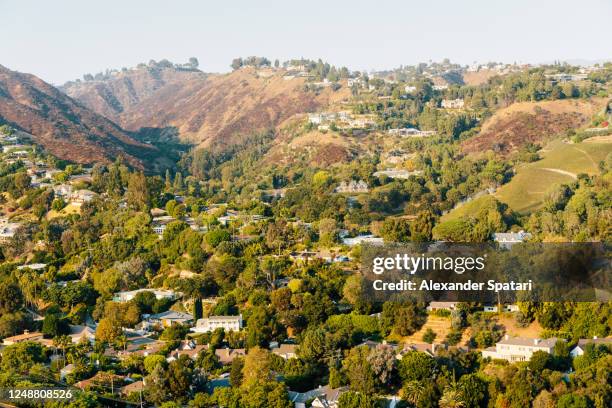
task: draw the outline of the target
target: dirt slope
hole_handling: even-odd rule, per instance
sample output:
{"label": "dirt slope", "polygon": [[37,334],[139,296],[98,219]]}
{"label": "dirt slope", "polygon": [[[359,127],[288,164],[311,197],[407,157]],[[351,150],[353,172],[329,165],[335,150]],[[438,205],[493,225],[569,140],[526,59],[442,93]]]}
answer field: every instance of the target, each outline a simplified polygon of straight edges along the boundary
{"label": "dirt slope", "polygon": [[555,136],[563,133],[570,129],[584,126],[596,112],[600,110],[605,104],[605,99],[599,98],[594,98],[587,100],[561,100],[537,102],[527,102],[517,103],[498,111],[489,119],[485,123],[480,133],[476,136],[465,141],[462,146],[464,151],[470,153],[491,150],[504,154],[511,152],[528,143],[538,143],[546,141]]}
{"label": "dirt slope", "polygon": [[[99,113],[111,115],[126,129],[135,131],[143,127],[176,127],[181,139],[203,147],[214,145],[229,145],[240,142],[242,137],[257,131],[276,127],[282,122],[296,114],[315,111],[331,102],[348,96],[350,91],[344,88],[334,92],[328,87],[316,93],[303,91],[305,80],[301,78],[286,79],[283,71],[259,71],[248,66],[228,74],[202,74],[176,75],[162,83],[149,79],[139,79],[144,84],[152,84],[146,92],[137,93],[139,97],[130,99],[129,82],[134,83],[135,79],[113,78],[105,86],[82,88],[77,92],[75,88],[66,87],[66,91]],[[102,95],[98,88],[108,90],[109,95]],[[119,101],[120,108],[113,108],[113,100]],[[152,75],[143,71],[139,76]]]}
{"label": "dirt slope", "polygon": [[106,118],[87,109],[57,89],[33,75],[16,72],[0,65],[0,121],[6,122],[33,135],[35,141],[57,157],[79,163],[112,162],[120,155],[134,167],[143,168],[144,164],[139,157],[155,155],[156,149],[136,141],[117,125]]}

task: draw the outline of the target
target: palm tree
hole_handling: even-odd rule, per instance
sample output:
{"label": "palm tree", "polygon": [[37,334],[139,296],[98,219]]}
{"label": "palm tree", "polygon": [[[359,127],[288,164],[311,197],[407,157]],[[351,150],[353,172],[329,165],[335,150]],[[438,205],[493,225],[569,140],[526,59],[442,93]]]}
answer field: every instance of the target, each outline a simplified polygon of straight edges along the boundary
{"label": "palm tree", "polygon": [[453,387],[448,387],[444,392],[439,402],[439,408],[464,408],[466,405],[463,399],[463,395],[461,391]]}
{"label": "palm tree", "polygon": [[415,406],[419,403],[423,395],[424,390],[424,386],[421,382],[417,381],[410,381],[403,386],[400,393],[401,398],[406,401]]}

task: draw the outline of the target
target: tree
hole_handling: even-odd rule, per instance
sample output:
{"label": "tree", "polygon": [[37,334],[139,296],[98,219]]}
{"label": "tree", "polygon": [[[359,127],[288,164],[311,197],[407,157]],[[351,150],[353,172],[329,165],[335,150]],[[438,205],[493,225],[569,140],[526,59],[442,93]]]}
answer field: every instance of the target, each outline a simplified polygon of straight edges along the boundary
{"label": "tree", "polygon": [[146,396],[147,400],[158,405],[168,399],[168,385],[166,379],[165,371],[162,365],[158,363],[154,368],[152,372],[147,376],[145,380],[147,385],[146,390]]}
{"label": "tree", "polygon": [[390,346],[381,344],[376,346],[376,348],[371,351],[368,357],[368,360],[371,366],[376,379],[380,386],[384,387],[388,386],[392,378],[392,376],[395,366],[396,359],[394,350]]}
{"label": "tree", "polygon": [[168,386],[169,393],[173,400],[178,401],[183,400],[186,396],[192,383],[193,375],[192,369],[190,367],[191,361],[189,357],[185,356],[181,356],[178,360],[172,361],[169,365],[165,373],[165,379]]}
{"label": "tree", "polygon": [[270,355],[268,351],[257,346],[250,349],[244,360],[244,365],[242,371],[243,379],[242,384],[242,388],[247,389],[256,385],[271,381],[273,377],[272,378]]}
{"label": "tree", "polygon": [[135,173],[131,174],[129,179],[128,186],[126,194],[126,198],[129,205],[137,209],[146,209],[149,205],[149,196],[147,182],[146,178],[142,172]]}
{"label": "tree", "polygon": [[45,352],[42,345],[36,342],[26,341],[7,346],[3,350],[2,358],[0,365],[3,371],[7,372],[13,370],[20,373],[25,373],[34,365],[40,363],[44,363],[46,360]]}
{"label": "tree", "polygon": [[436,333],[430,328],[428,328],[423,335],[422,338],[423,341],[430,344],[434,341],[436,337]]}
{"label": "tree", "polygon": [[110,343],[117,337],[121,335],[122,333],[121,327],[114,321],[109,318],[104,318],[100,320],[96,329],[96,341]]}
{"label": "tree", "polygon": [[148,374],[152,373],[153,371],[158,365],[162,365],[164,369],[166,365],[166,360],[164,356],[159,354],[152,354],[147,356],[146,356],[143,363],[145,369]]}
{"label": "tree", "polygon": [[550,364],[551,360],[551,355],[547,352],[539,350],[534,352],[531,357],[529,361],[528,366],[533,372],[539,373]]}
{"label": "tree", "polygon": [[349,391],[340,395],[338,402],[338,408],[371,408],[377,406],[376,401],[371,395],[364,394],[356,392]]}
{"label": "tree", "polygon": [[430,380],[435,377],[436,371],[436,363],[434,359],[425,353],[416,351],[410,351],[403,356],[399,363],[399,367],[398,368],[399,374],[403,381],[423,381]]}
{"label": "tree", "polygon": [[487,383],[476,374],[469,374],[461,377],[458,383],[459,388],[461,391],[462,400],[465,404],[466,407],[479,407],[485,405],[488,394],[487,389]]}
{"label": "tree", "polygon": [[64,318],[63,319],[61,315],[53,313],[47,313],[43,321],[42,330],[43,335],[47,338],[53,338],[57,336],[69,333],[70,329],[68,324]]}
{"label": "tree", "polygon": [[[374,371],[368,357],[369,357],[369,348],[366,346],[352,348],[347,357],[344,359],[342,364],[352,390],[362,393],[366,395],[371,395],[375,390],[375,384]],[[382,367],[381,370],[385,371]]]}

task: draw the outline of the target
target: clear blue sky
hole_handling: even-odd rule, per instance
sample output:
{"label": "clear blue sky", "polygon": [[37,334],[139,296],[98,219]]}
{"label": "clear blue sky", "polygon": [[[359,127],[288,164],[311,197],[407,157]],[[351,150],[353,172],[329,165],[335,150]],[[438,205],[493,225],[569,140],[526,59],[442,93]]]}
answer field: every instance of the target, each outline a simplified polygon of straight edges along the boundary
{"label": "clear blue sky", "polygon": [[360,70],[381,69],[445,58],[464,64],[493,61],[534,63],[573,59],[599,60],[612,58],[612,0],[506,0],[368,0],[320,0],[292,1],[285,0],[213,1],[108,0],[96,2],[69,0],[38,1],[24,0],[0,0],[0,63],[12,69],[35,74],[55,84],[110,68],[130,67],[149,60],[166,58],[174,62],[184,62],[191,56],[197,56],[202,70],[214,72],[227,71],[232,58],[237,56],[260,55],[283,60],[295,57],[322,58],[334,64]]}

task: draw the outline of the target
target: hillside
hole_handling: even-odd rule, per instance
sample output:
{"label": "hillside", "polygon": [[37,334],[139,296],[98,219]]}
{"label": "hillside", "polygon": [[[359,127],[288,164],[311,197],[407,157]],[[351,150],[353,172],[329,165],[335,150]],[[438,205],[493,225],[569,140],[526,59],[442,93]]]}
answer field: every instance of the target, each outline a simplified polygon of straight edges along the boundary
{"label": "hillside", "polygon": [[571,144],[555,141],[546,146],[541,152],[543,159],[536,162],[523,165],[516,170],[516,174],[508,184],[502,186],[495,194],[496,198],[514,210],[523,213],[528,213],[540,207],[547,191],[553,186],[558,184],[569,183],[575,180],[578,174],[585,173],[590,175],[599,173],[598,163],[612,153],[612,144],[610,139],[599,138],[595,140],[588,139],[581,143]]}
{"label": "hillside", "polygon": [[170,87],[193,81],[199,81],[206,78],[206,74],[194,69],[190,70],[155,64],[141,66],[133,69],[119,71],[96,80],[82,81],[71,81],[58,88],[68,95],[77,100],[92,110],[112,120],[119,122],[121,113],[137,106],[140,102],[165,87]]}
{"label": "hillside", "polygon": [[150,158],[156,155],[156,149],[133,139],[130,135],[108,119],[87,109],[52,86],[33,75],[16,72],[0,65],[0,120],[33,135],[35,142],[57,157],[79,163],[110,162],[121,156],[128,163],[138,168],[144,168],[142,157],[146,156]]}
{"label": "hillside", "polygon": [[[314,111],[331,102],[349,96],[349,90],[344,88],[337,91],[325,88],[316,93],[304,91],[305,78],[284,77],[284,70],[258,70],[249,66],[227,74],[206,75],[192,72],[160,75],[166,81],[157,81],[151,77],[153,72],[143,69],[132,70],[97,84],[64,87],[66,92],[97,112],[115,118],[120,125],[129,130],[136,131],[144,127],[175,127],[182,141],[202,146],[221,146],[239,143],[244,135],[275,127],[295,114]],[[147,92],[136,92],[137,97],[131,98],[130,84],[136,81],[135,76]],[[147,89],[144,84],[153,84]],[[119,102],[115,108],[115,100]]]}
{"label": "hillside", "polygon": [[462,146],[464,151],[470,153],[492,150],[504,154],[509,153],[528,143],[538,143],[545,142],[555,136],[563,133],[570,129],[578,128],[585,125],[595,113],[599,112],[605,104],[605,98],[593,98],[586,100],[562,100],[535,102],[526,102],[516,103],[498,111],[485,122],[480,133],[476,136],[465,141]]}

